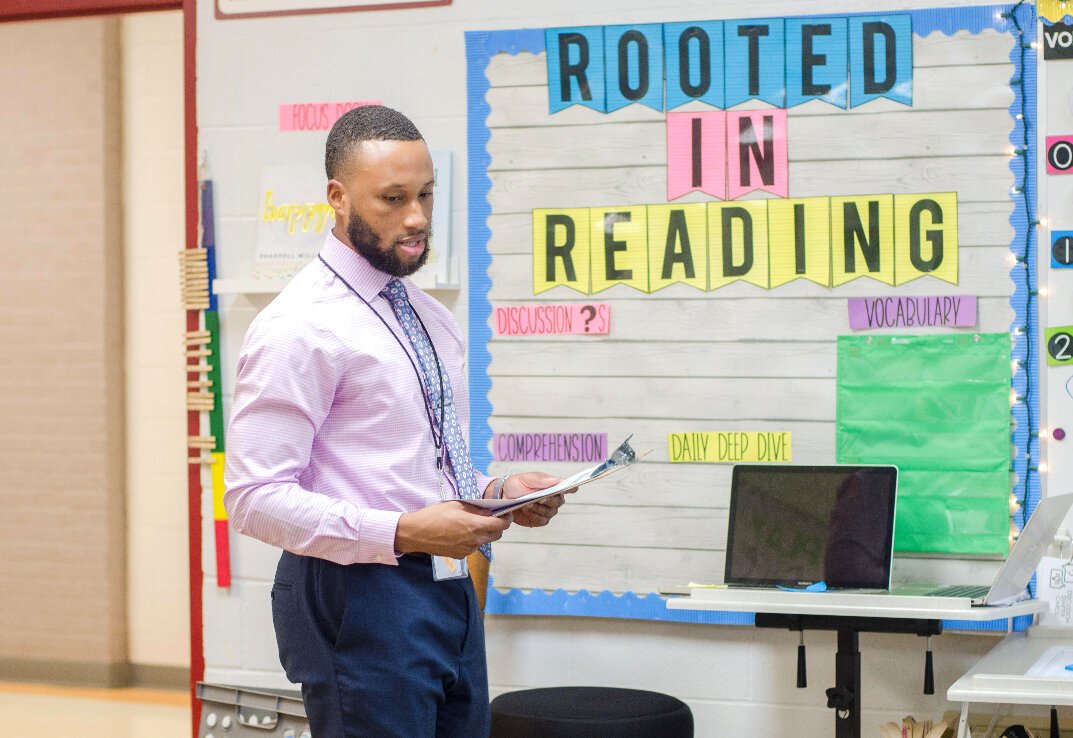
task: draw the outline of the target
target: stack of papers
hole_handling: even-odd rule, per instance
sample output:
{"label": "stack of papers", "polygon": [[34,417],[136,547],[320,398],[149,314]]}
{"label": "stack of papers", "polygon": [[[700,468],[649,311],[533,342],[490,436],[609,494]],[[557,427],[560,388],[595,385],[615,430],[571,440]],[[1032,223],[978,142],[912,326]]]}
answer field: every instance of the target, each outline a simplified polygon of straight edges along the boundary
{"label": "stack of papers", "polygon": [[1035,664],[1025,671],[1025,677],[1058,677],[1073,680],[1073,647],[1063,646],[1054,646],[1046,650]]}
{"label": "stack of papers", "polygon": [[597,465],[574,474],[551,487],[512,499],[478,499],[464,500],[465,503],[493,511],[492,516],[503,516],[514,510],[546,498],[586,484],[609,475],[632,464],[644,456],[645,454],[638,455],[629,444],[631,435],[611,453],[607,460]]}

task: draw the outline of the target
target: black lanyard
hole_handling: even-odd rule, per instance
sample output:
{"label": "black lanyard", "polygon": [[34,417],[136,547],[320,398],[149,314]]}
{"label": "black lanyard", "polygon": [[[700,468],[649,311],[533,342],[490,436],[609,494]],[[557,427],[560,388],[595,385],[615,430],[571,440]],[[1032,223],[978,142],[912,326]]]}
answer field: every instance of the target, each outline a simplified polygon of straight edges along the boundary
{"label": "black lanyard", "polygon": [[424,406],[435,448],[437,469],[443,470],[445,449],[443,438],[446,399],[444,392],[444,379],[440,361],[434,344],[419,314],[413,310],[415,316],[432,349],[439,383],[439,425],[435,423],[434,408],[425,386],[425,378],[403,343],[382,315],[344,278],[322,256],[318,256],[321,262],[356,296],[373,312],[397,342],[410,363],[418,380],[422,395],[425,400]]}

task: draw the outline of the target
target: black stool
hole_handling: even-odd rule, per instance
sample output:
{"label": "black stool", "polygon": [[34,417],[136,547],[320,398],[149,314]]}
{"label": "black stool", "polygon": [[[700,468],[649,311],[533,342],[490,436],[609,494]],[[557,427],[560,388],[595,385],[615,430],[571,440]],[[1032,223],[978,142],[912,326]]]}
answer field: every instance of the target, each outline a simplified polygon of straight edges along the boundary
{"label": "black stool", "polygon": [[500,695],[491,701],[491,738],[692,738],[694,726],[691,711],[685,703],[669,695],[643,690],[603,687],[553,687],[514,691]]}

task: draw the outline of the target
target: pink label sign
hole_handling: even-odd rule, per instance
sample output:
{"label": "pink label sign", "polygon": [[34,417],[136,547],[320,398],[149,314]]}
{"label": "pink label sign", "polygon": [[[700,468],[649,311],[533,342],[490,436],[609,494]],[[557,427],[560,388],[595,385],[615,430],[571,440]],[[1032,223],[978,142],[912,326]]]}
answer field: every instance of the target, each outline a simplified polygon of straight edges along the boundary
{"label": "pink label sign", "polygon": [[493,460],[498,461],[584,462],[604,461],[607,456],[607,433],[500,433],[493,435]]}
{"label": "pink label sign", "polygon": [[498,306],[494,308],[495,332],[501,336],[549,335],[601,335],[609,333],[610,323],[610,306],[606,303],[569,303],[558,304]]}
{"label": "pink label sign", "polygon": [[284,132],[295,131],[314,131],[329,130],[340,117],[351,109],[362,106],[381,104],[380,101],[355,101],[351,102],[335,102],[284,104],[279,106],[279,130]]}
{"label": "pink label sign", "polygon": [[859,298],[849,298],[849,320],[851,329],[923,327],[971,327],[977,324],[977,297],[964,295],[948,295],[944,296],[912,297]]}

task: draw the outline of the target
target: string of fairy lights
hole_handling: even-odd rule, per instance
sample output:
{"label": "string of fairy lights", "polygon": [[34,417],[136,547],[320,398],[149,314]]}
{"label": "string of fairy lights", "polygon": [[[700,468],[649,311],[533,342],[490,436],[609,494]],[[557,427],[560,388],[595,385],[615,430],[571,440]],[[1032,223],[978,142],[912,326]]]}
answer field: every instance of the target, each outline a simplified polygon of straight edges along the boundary
{"label": "string of fairy lights", "polygon": [[[1036,345],[1037,341],[1036,298],[1043,293],[1036,286],[1034,252],[1032,248],[1037,228],[1043,223],[1036,219],[1033,209],[1033,175],[1031,138],[1034,134],[1026,89],[1026,58],[1037,46],[1034,40],[1026,42],[1018,11],[1027,0],[1020,0],[1009,10],[998,15],[1013,25],[1017,53],[1016,76],[1009,82],[1016,92],[1017,117],[1021,139],[1013,148],[1011,156],[1021,158],[1020,166],[1015,168],[1017,179],[1011,194],[1020,200],[1024,210],[1025,225],[1019,251],[1016,244],[1011,244],[1011,256],[1015,265],[1011,275],[1017,288],[1023,288],[1024,301],[1022,305],[1015,305],[1017,323],[1011,330],[1015,346],[1024,345],[1024,358],[1014,359],[1014,389],[1010,389],[1015,419],[1020,407],[1025,423],[1024,445],[1024,471],[1015,482],[1011,499],[1012,514],[1019,514],[1021,528],[1027,520],[1030,494],[1034,488],[1038,490],[1039,475],[1047,470],[1037,459],[1039,441],[1047,433],[1038,428],[1034,408],[1038,400],[1038,388],[1034,375],[1038,368]],[[1019,375],[1024,378],[1024,392],[1019,395],[1016,389]]]}

